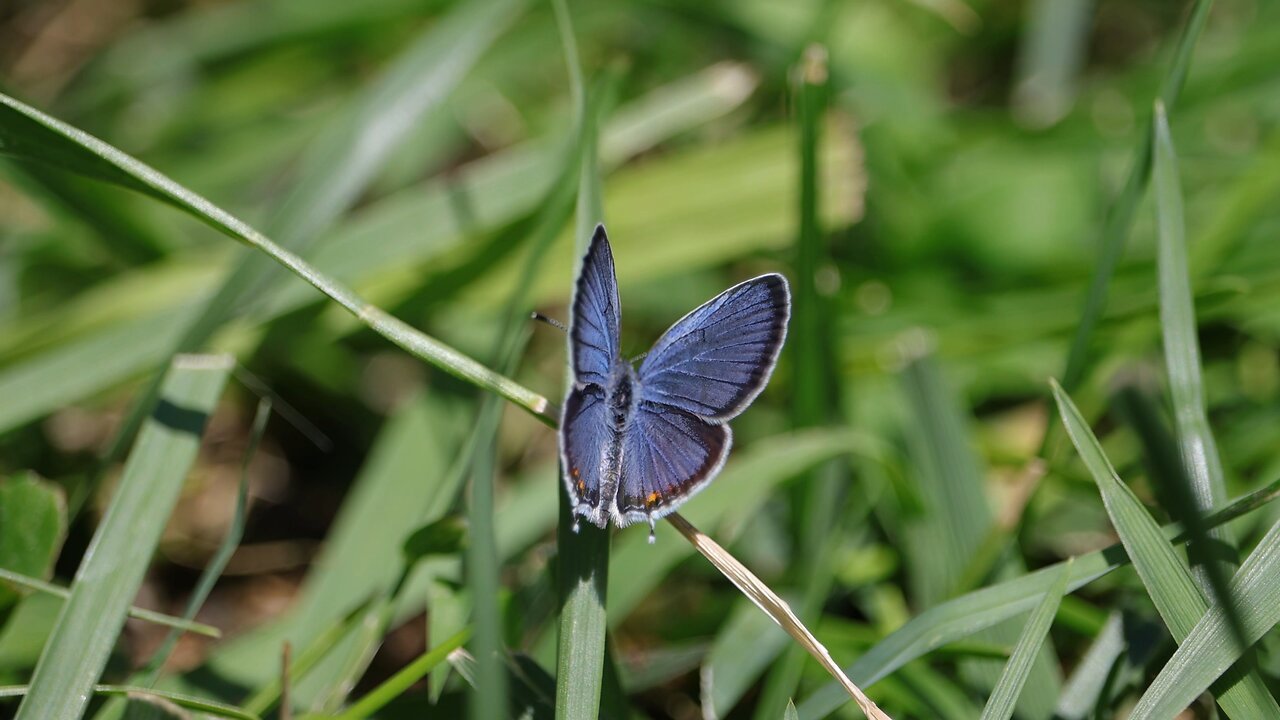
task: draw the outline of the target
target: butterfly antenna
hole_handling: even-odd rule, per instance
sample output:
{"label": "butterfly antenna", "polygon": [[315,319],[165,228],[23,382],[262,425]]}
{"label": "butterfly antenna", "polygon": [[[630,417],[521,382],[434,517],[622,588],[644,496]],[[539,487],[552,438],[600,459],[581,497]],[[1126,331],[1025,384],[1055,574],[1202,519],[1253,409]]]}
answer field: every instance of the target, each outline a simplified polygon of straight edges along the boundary
{"label": "butterfly antenna", "polygon": [[649,350],[634,357],[630,360],[631,364],[633,365],[642,361],[649,353]]}
{"label": "butterfly antenna", "polygon": [[531,318],[545,323],[562,331],[567,332],[567,327],[561,322],[536,311],[531,313]]}

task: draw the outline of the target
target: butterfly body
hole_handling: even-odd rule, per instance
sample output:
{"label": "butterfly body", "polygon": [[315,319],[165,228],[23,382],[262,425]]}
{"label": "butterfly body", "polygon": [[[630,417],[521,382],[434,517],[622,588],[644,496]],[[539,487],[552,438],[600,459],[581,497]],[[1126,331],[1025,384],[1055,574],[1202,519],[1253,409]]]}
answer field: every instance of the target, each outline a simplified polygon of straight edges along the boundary
{"label": "butterfly body", "polygon": [[761,276],[732,287],[685,316],[660,338],[638,369],[622,357],[619,346],[620,315],[612,253],[603,226],[598,226],[576,282],[569,332],[569,354],[573,379],[561,412],[560,443],[563,478],[575,515],[603,528],[611,518],[621,527],[637,521],[653,522],[669,513],[708,483],[721,468],[733,443],[727,421],[741,412],[765,386],[784,340],[789,311],[789,289],[783,276],[775,274]]}

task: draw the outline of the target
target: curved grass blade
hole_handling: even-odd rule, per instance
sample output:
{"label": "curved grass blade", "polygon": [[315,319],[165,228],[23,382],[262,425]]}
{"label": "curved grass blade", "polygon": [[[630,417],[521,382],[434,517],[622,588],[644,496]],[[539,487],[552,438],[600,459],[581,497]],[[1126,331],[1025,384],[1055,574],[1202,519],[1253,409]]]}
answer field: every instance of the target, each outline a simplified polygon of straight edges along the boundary
{"label": "curved grass blade", "polygon": [[[192,710],[209,715],[236,720],[260,720],[259,715],[234,706],[185,694],[144,687],[121,685],[100,684],[91,688],[94,694],[110,696],[121,696],[132,699],[159,704],[170,704],[179,708]],[[0,698],[25,696],[29,691],[29,686],[0,687]]]}
{"label": "curved grass blade", "polygon": [[[1135,150],[1135,156],[1121,193],[1109,210],[1103,227],[1098,260],[1095,265],[1078,325],[1071,344],[1062,380],[1063,387],[1069,392],[1075,389],[1084,376],[1095,329],[1105,309],[1111,279],[1124,249],[1127,237],[1150,176],[1153,138],[1151,126],[1147,124]],[[1208,19],[1213,0],[1197,0],[1177,44],[1172,62],[1163,82],[1159,98],[1166,108],[1175,106],[1185,81],[1194,47]]]}
{"label": "curved grass blade", "polygon": [[[286,247],[302,247],[355,200],[402,137],[413,128],[421,114],[437,104],[512,18],[524,0],[490,0],[465,4],[426,33],[347,115],[340,116],[313,145],[318,149],[301,162],[302,181],[270,225],[282,246],[203,198],[112,146],[0,93],[0,154],[48,165],[134,189],[175,206],[233,238],[262,251],[334,299],[393,342],[464,380],[488,389],[507,388],[497,392],[539,416],[547,407],[546,400],[366,303],[348,289],[325,277]],[[177,352],[198,349],[275,266],[256,256],[248,256],[237,267],[178,339]],[[152,401],[156,386],[154,382],[123,426],[109,457],[121,452],[138,421]]]}
{"label": "curved grass blade", "polygon": [[[280,246],[242,221],[147,166],[109,145],[0,93],[0,153],[48,152],[49,162],[70,164],[71,168],[86,174],[110,176],[104,179],[137,189],[176,205],[221,231],[263,252],[336,301],[370,327],[407,351],[465,381],[496,393],[528,411],[545,423],[555,422],[546,399],[366,302],[355,293],[322,274],[298,255]],[[201,332],[201,342],[220,322]],[[186,347],[193,336],[189,330],[188,339],[179,343]]]}
{"label": "curved grass blade", "polygon": [[[1171,718],[1184,709],[1230,668],[1243,655],[1243,649],[1232,633],[1228,618],[1223,608],[1215,606],[1201,618],[1145,692],[1130,715],[1130,720],[1148,720]],[[1239,603],[1241,621],[1247,642],[1253,644],[1280,622],[1280,523],[1276,523],[1241,566],[1232,582],[1232,594]],[[1278,717],[1274,711],[1257,710],[1251,715],[1241,714],[1240,718]]]}
{"label": "curved grass blade", "polygon": [[229,356],[177,356],[163,386],[162,400],[147,422],[126,465],[116,494],[82,561],[68,599],[33,673],[30,692],[18,707],[17,719],[80,717],[125,621],[129,604],[137,592],[186,475],[199,449],[201,433],[234,364]]}
{"label": "curved grass blade", "polygon": [[1067,579],[1070,575],[1072,561],[1068,559],[1054,584],[1044,595],[1041,601],[1029,618],[994,690],[982,712],[981,720],[1009,720],[1012,716],[1018,699],[1029,676],[1033,663],[1044,644],[1061,600],[1065,592]]}
{"label": "curved grass blade", "polygon": [[[1154,177],[1157,223],[1160,314],[1164,351],[1177,437],[1184,473],[1166,480],[1171,483],[1187,482],[1194,504],[1186,510],[1188,515],[1199,514],[1226,499],[1224,472],[1206,413],[1196,319],[1188,263],[1178,165],[1164,104],[1157,100],[1154,111]],[[1224,594],[1227,576],[1236,569],[1235,538],[1229,527],[1223,526],[1210,531],[1208,538],[1194,539],[1188,549],[1192,552],[1193,572],[1201,587],[1226,608],[1234,607],[1231,599]],[[1196,517],[1178,518],[1194,531],[1199,522]]]}
{"label": "curved grass blade", "polygon": [[[1053,390],[1067,432],[1097,484],[1109,516],[1153,603],[1175,640],[1181,644],[1209,607],[1186,565],[1136,495],[1121,481],[1091,430],[1064,390],[1054,381]],[[1219,703],[1229,716],[1238,720],[1259,717],[1280,717],[1280,709],[1258,673],[1251,671],[1230,679],[1216,690]]]}
{"label": "curved grass blade", "polygon": [[[1030,610],[1051,586],[1064,563],[1056,563],[1026,575],[978,590],[929,608],[878,643],[847,669],[846,674],[859,686],[869,686],[897,670],[907,663],[937,648]],[[1074,558],[1066,591],[1072,592],[1128,563],[1129,559],[1121,545],[1116,545]],[[1267,486],[1241,497],[1211,514],[1206,520],[1209,526],[1220,525],[1253,512],[1280,497],[1280,478]],[[825,717],[846,701],[844,691],[835,683],[829,683],[799,705],[800,717],[810,720]],[[1165,537],[1172,542],[1184,542],[1187,538],[1176,524],[1162,528]]]}

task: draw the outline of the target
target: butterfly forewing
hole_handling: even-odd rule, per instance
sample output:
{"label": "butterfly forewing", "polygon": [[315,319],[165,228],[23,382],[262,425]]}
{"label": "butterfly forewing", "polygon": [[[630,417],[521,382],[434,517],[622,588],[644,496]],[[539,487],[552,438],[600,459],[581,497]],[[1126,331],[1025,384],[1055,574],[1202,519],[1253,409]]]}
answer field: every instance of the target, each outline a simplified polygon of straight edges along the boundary
{"label": "butterfly forewing", "polygon": [[652,520],[666,515],[713,478],[723,464],[731,446],[732,437],[728,426],[713,423],[673,407],[642,401],[636,405],[622,439],[621,475],[618,486],[615,519],[620,526],[641,520]]}
{"label": "butterfly forewing", "polygon": [[619,335],[620,313],[613,257],[603,226],[598,226],[583,260],[574,295],[569,335],[569,350],[576,384],[594,383],[603,387],[608,383],[611,365],[619,355]]}
{"label": "butterfly forewing", "polygon": [[685,316],[667,331],[648,354],[639,370],[642,399],[671,406],[721,423],[735,416],[751,402],[767,383],[785,337],[790,305],[788,284],[780,274],[768,274],[744,282],[727,290]]}

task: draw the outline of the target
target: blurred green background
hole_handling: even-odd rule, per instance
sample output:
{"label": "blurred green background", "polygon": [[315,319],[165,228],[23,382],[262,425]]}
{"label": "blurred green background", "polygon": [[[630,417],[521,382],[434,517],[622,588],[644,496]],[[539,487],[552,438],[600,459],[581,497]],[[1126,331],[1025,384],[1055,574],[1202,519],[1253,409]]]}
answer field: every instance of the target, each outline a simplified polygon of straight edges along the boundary
{"label": "blurred green background", "polygon": [[[1058,430],[1047,379],[1063,375],[1107,222],[1140,148],[1190,4],[1149,0],[585,1],[568,5],[590,88],[599,101],[604,212],[618,265],[627,355],[639,354],[675,319],[732,283],[774,269],[799,282],[797,326],[768,390],[735,424],[734,458],[687,515],[787,598],[845,666],[915,614],[949,597],[1116,541],[1094,483]],[[527,258],[523,249],[559,179],[575,112],[561,39],[550,3],[416,0],[9,0],[0,6],[0,90],[122,149],[259,229],[393,315],[485,363]],[[402,540],[425,521],[464,513],[457,476],[482,393],[393,347],[303,282],[266,262],[227,305],[200,348],[234,353],[240,367],[218,405],[135,604],[178,616],[230,526],[258,397],[272,396],[277,410],[249,467],[244,537],[196,618],[224,630],[222,641],[185,635],[165,666],[170,685],[236,704],[276,676],[282,637],[305,649],[397,578]],[[13,492],[28,469],[58,509],[47,557],[20,571],[66,583],[74,574],[115,488],[121,465],[99,466],[129,407],[233,267],[255,253],[155,199],[39,164],[0,159],[0,477]],[[1207,408],[1233,497],[1280,476],[1280,135],[1280,4],[1269,0],[1214,2],[1170,122],[1178,153]],[[609,597],[610,648],[625,704],[636,718],[773,717],[830,680],[666,526],[651,549],[639,527],[613,537]],[[555,670],[556,434],[510,407],[497,443],[496,527],[504,642],[534,689]],[[1154,204],[1140,202],[1075,397],[1120,473],[1144,500],[1156,502],[1141,443],[1110,405],[1117,381],[1164,393]],[[1132,704],[1175,647],[1130,568],[1065,597],[1017,717],[1074,717],[1058,702],[1062,683],[1123,615],[1128,648],[1095,694],[1106,718]],[[425,561],[398,592],[381,645],[347,637],[296,690],[298,709],[332,709],[365,692],[464,625],[470,604],[455,548]],[[870,689],[893,717],[977,717],[1022,621],[911,662]],[[0,684],[26,684],[58,608],[41,594],[0,598]],[[562,395],[564,340],[557,330],[534,325],[514,378],[556,402]],[[437,672],[393,701],[380,717],[456,716],[465,703],[466,674]],[[806,55],[827,74],[816,118],[816,228],[804,230],[801,74]],[[575,259],[569,221],[536,271],[531,297],[540,311],[564,319]],[[167,630],[133,619],[114,647],[103,682],[118,681],[148,663]],[[415,110],[389,96],[398,72],[442,78]],[[1239,522],[1246,547],[1280,514],[1268,507]],[[1274,693],[1280,661],[1265,640],[1258,659]],[[395,141],[382,156],[342,145],[352,137]]]}

